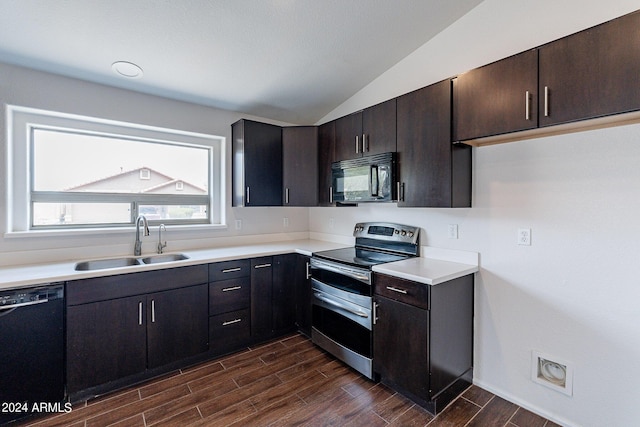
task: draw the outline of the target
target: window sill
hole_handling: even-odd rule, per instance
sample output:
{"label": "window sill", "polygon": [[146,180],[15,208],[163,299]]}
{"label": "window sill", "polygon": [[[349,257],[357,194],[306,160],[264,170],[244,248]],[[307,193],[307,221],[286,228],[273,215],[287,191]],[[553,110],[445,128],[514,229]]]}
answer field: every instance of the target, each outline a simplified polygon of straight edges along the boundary
{"label": "window sill", "polygon": [[[136,228],[132,226],[130,227],[106,228],[92,228],[56,230],[49,229],[43,230],[15,231],[8,232],[4,234],[4,238],[9,239],[18,239],[76,236],[100,236],[109,235],[128,234],[135,233]],[[228,224],[193,224],[189,225],[173,225],[166,227],[178,231],[198,231],[209,230],[213,231],[222,230],[228,230]],[[157,226],[150,226],[150,229],[157,228]]]}

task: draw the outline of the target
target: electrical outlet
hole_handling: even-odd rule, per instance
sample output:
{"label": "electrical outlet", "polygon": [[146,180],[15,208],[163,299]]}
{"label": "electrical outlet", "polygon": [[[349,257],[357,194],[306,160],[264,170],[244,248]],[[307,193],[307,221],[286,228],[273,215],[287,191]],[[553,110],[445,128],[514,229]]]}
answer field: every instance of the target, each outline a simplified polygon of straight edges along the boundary
{"label": "electrical outlet", "polygon": [[284,217],[283,220],[283,227],[285,228],[289,227],[289,219],[288,217]]}
{"label": "electrical outlet", "polygon": [[527,246],[531,245],[531,229],[527,228],[520,228],[519,230],[518,228],[517,240],[517,244],[520,245],[527,245]]}
{"label": "electrical outlet", "polygon": [[236,220],[235,221],[235,229],[237,230],[241,230],[242,228],[242,220],[238,219]]}
{"label": "electrical outlet", "polygon": [[449,224],[448,227],[448,237],[451,239],[458,239],[458,225],[456,224]]}

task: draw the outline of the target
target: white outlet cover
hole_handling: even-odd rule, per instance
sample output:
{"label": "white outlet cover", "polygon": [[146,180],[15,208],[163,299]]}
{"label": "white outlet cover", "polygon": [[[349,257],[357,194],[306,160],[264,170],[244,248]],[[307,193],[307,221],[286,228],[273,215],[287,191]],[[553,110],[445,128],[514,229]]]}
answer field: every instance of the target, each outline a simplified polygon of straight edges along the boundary
{"label": "white outlet cover", "polygon": [[556,391],[560,392],[569,396],[573,396],[573,377],[574,373],[572,364],[556,357],[547,355],[533,349],[531,363],[531,379],[535,382]]}
{"label": "white outlet cover", "polygon": [[531,244],[531,229],[529,228],[519,228],[517,234],[517,244],[520,245],[530,246]]}
{"label": "white outlet cover", "polygon": [[458,234],[458,225],[456,224],[449,224],[448,227],[448,237],[451,239],[458,239],[459,235]]}

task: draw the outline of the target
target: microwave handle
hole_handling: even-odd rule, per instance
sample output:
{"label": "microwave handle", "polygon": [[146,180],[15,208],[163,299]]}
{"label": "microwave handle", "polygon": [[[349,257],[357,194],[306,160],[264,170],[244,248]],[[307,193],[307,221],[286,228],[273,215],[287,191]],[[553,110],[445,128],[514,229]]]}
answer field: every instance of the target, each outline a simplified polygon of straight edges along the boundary
{"label": "microwave handle", "polygon": [[379,197],[379,187],[378,166],[376,165],[371,165],[370,168],[370,182],[371,196],[374,197]]}

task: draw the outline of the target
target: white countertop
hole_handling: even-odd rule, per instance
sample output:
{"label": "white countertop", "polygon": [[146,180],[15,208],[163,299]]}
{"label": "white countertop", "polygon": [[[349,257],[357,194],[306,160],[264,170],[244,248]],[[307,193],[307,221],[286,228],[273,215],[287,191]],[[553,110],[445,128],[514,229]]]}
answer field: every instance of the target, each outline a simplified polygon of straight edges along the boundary
{"label": "white countertop", "polygon": [[[309,256],[314,252],[342,248],[350,245],[318,240],[295,240],[289,241],[207,249],[182,251],[189,259],[179,261],[86,271],[75,271],[76,261],[0,268],[0,290],[42,285],[48,283],[147,271],[255,257],[276,255],[294,252]],[[442,250],[431,248],[423,248],[423,254],[427,256],[374,266],[373,271],[430,285],[434,285],[478,271],[478,265],[455,262],[440,259]],[[459,260],[458,255],[462,255],[463,260],[476,260],[478,254],[444,250],[444,256],[450,259]]]}
{"label": "white countertop", "polygon": [[179,267],[247,258],[276,255],[295,252],[309,256],[314,252],[345,247],[349,245],[317,240],[297,240],[289,241],[207,249],[180,251],[189,257],[185,260],[162,263],[95,270],[89,271],[75,271],[76,261],[20,266],[16,267],[0,268],[0,290],[41,285],[48,283],[96,277],[100,277],[137,272]]}
{"label": "white countertop", "polygon": [[429,285],[437,285],[478,271],[478,265],[473,265],[430,258],[418,257],[399,261],[377,265],[373,267],[373,271],[379,273],[401,278]]}

